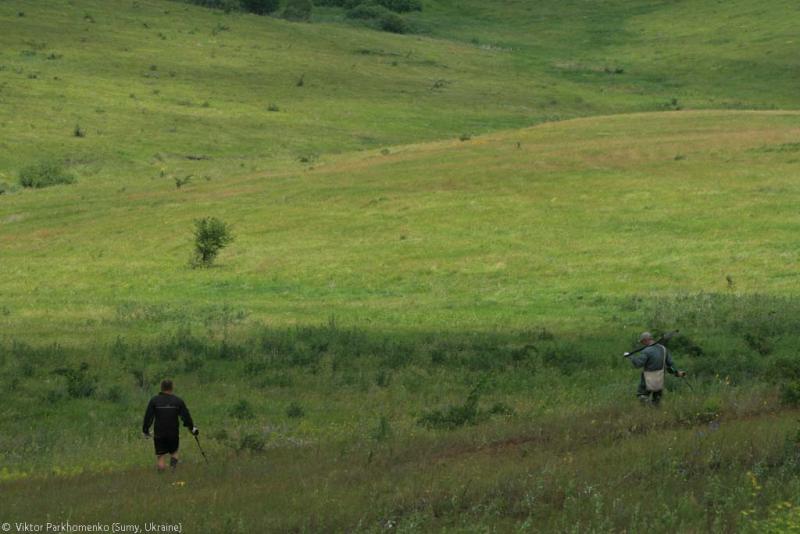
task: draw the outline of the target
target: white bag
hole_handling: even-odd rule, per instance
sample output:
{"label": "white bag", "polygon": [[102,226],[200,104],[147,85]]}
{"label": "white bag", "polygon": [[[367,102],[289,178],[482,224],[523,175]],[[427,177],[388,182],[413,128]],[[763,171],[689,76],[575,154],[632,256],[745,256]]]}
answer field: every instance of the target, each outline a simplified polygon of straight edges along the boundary
{"label": "white bag", "polygon": [[662,368],[657,371],[644,371],[643,373],[647,390],[650,392],[659,392],[663,390],[664,384],[666,361],[667,350],[664,346],[660,345],[663,351],[663,361]]}

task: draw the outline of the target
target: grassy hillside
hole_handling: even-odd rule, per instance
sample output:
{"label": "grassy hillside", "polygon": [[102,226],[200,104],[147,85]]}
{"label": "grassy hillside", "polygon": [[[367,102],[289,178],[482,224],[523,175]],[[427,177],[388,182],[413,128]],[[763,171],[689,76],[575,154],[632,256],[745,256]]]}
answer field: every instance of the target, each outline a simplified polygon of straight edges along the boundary
{"label": "grassy hillside", "polygon": [[[1,445],[13,510],[34,519],[42,508],[88,521],[107,517],[112,501],[96,489],[112,486],[130,496],[121,513],[125,518],[178,518],[194,529],[291,529],[376,529],[389,519],[410,529],[545,523],[548,529],[633,525],[662,508],[652,503],[619,508],[641,491],[627,480],[645,475],[655,457],[660,478],[655,501],[677,510],[664,530],[745,527],[744,509],[763,519],[776,503],[796,494],[795,336],[797,315],[797,112],[721,112],[628,115],[571,121],[489,136],[331,157],[313,167],[197,184],[78,195],[77,185],[12,195],[14,210],[5,212],[4,263],[12,277],[3,283],[4,391],[13,392],[2,413],[11,431]],[[173,514],[151,499],[150,444],[135,437],[140,412],[158,379],[173,375],[203,428],[214,467],[191,467],[163,484],[185,507]],[[674,357],[694,375],[690,383],[671,381],[667,407],[657,415],[632,404],[637,374],[618,356],[645,327],[683,329]],[[239,239],[210,271],[188,268],[190,220],[209,211],[235,223]],[[82,488],[54,509],[43,503],[64,491],[62,483]],[[751,482],[751,471],[761,489],[744,493],[732,489]],[[607,470],[580,468],[601,458]],[[184,439],[188,462],[201,459]],[[226,487],[237,488],[236,506],[228,501]],[[470,391],[479,392],[477,405],[468,404]],[[81,207],[105,205],[105,214]]]}
{"label": "grassy hillside", "polygon": [[[460,531],[761,531],[798,525],[800,367],[797,362],[800,125],[794,3],[733,1],[484,2],[432,0],[410,18],[417,34],[392,35],[350,25],[337,8],[317,9],[312,25],[203,9],[176,1],[0,2],[0,178],[0,268],[0,520],[182,521],[186,532],[443,530]],[[206,466],[185,434],[182,472],[156,479],[150,444],[137,436],[144,405],[163,376],[173,376],[196,418],[212,463]],[[670,349],[690,380],[672,380],[661,411],[633,405],[638,374],[620,356],[644,329],[682,329]],[[232,224],[236,239],[211,269],[190,269],[193,219],[214,215]],[[73,184],[34,190],[15,187],[20,169],[42,161],[57,161],[78,178]],[[652,479],[652,499],[641,499],[643,481]]]}
{"label": "grassy hillside", "polygon": [[[5,299],[4,330],[22,338],[115,337],[128,318],[145,317],[149,308],[159,326],[189,322],[195,310],[212,309],[223,304],[274,324],[324,322],[332,315],[347,324],[447,330],[513,328],[545,323],[571,329],[597,328],[622,316],[620,308],[631,296],[693,292],[796,293],[798,270],[797,201],[798,114],[794,112],[676,112],[571,121],[462,141],[450,141],[325,159],[312,167],[192,183],[178,190],[173,184],[146,182],[116,190],[82,184],[15,193],[0,207],[6,276],[0,283]],[[192,219],[211,213],[232,222],[239,239],[221,257],[218,268],[196,271],[189,267]]]}
{"label": "grassy hillside", "polygon": [[[159,178],[161,170],[220,179],[244,171],[273,169],[277,160],[296,160],[356,149],[474,134],[578,116],[675,108],[797,108],[798,61],[791,30],[799,12],[792,2],[775,0],[757,9],[748,3],[686,2],[504,2],[496,6],[480,2],[429,2],[417,22],[419,35],[399,36],[337,24],[296,24],[265,17],[219,12],[173,2],[147,1],[113,3],[84,0],[77,2],[5,2],[0,6],[1,54],[0,122],[5,133],[0,152],[0,181],[11,181],[19,168],[47,155],[71,162],[89,182],[123,185]],[[86,138],[72,138],[76,124],[86,131]],[[186,160],[189,155],[213,158],[209,160]]]}
{"label": "grassy hillside", "polygon": [[648,1],[614,0],[599,2],[568,0],[560,2],[505,1],[500,8],[495,3],[444,1],[432,3],[420,18],[419,24],[434,34],[477,44],[483,48],[507,50],[514,58],[519,71],[537,70],[561,82],[571,82],[586,92],[580,95],[587,100],[598,98],[610,103],[621,97],[625,109],[652,108],[654,96],[663,106],[675,99],[684,107],[741,108],[774,108],[797,107],[795,87],[798,81],[795,26],[800,10],[794,2],[774,1],[757,4],[743,0],[722,3],[701,1]]}

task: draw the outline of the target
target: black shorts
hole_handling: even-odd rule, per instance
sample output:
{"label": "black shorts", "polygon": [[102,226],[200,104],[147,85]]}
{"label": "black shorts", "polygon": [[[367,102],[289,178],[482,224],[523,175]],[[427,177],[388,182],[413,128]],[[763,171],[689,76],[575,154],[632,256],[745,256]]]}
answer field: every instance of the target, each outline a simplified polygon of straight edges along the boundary
{"label": "black shorts", "polygon": [[179,448],[179,436],[155,436],[154,441],[155,451],[156,455],[174,454]]}

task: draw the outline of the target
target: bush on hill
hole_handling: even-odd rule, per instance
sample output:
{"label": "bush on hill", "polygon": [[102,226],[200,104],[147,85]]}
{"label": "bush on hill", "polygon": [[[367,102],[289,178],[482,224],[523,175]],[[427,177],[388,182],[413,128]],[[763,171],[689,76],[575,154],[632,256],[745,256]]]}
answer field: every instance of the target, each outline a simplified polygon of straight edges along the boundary
{"label": "bush on hill", "polygon": [[368,20],[378,19],[383,16],[390,13],[386,8],[374,3],[362,3],[364,4],[359,4],[353,7],[346,12],[346,17],[353,19]]}
{"label": "bush on hill", "polygon": [[195,221],[194,233],[195,239],[195,255],[191,264],[196,267],[210,267],[213,263],[220,250],[230,244],[234,239],[228,224],[214,217],[208,217]]}
{"label": "bush on hill", "polygon": [[399,34],[408,33],[409,27],[405,19],[395,13],[390,13],[378,19],[378,24],[381,30]]}
{"label": "bush on hill", "polygon": [[345,15],[349,18],[364,21],[384,31],[396,33],[408,33],[409,27],[405,19],[380,4],[370,2],[360,4],[348,10]]}
{"label": "bush on hill", "polygon": [[35,189],[53,186],[63,184],[70,184],[76,181],[75,176],[67,172],[56,162],[42,162],[22,169],[19,174],[19,182],[22,187]]}
{"label": "bush on hill", "polygon": [[476,424],[480,415],[479,404],[479,400],[486,381],[482,380],[471,390],[463,404],[451,405],[442,409],[437,409],[423,413],[421,417],[417,420],[418,424],[424,427],[434,429],[454,429],[461,426]]}
{"label": "bush on hill", "polygon": [[255,414],[254,410],[252,406],[247,400],[241,399],[233,406],[231,408],[228,413],[232,418],[242,420],[247,420],[255,418]]}

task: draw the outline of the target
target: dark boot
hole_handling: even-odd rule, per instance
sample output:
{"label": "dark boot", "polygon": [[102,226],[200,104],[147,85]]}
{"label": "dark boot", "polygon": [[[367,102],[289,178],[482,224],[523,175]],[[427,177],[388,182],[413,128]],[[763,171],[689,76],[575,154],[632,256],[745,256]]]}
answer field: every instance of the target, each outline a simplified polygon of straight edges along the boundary
{"label": "dark boot", "polygon": [[660,405],[660,403],[662,394],[661,390],[657,392],[653,392],[652,395],[652,405],[656,407]]}

